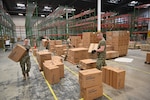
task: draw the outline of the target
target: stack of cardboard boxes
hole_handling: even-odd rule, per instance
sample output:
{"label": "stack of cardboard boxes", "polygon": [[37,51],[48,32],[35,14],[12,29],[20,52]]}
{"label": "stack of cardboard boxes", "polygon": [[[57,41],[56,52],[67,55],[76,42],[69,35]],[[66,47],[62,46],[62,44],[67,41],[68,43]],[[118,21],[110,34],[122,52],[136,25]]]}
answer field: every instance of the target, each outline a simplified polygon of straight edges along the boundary
{"label": "stack of cardboard boxes", "polygon": [[17,62],[19,62],[26,52],[26,49],[22,46],[18,44],[17,44],[13,50],[11,52],[8,57],[9,58],[14,61]]}
{"label": "stack of cardboard boxes", "polygon": [[134,41],[130,41],[129,44],[128,48],[131,49],[135,49],[136,42]]}
{"label": "stack of cardboard boxes", "polygon": [[79,71],[79,78],[80,90],[80,94],[81,98],[84,98],[84,100],[91,100],[101,97],[103,94],[102,78],[102,72],[99,70],[95,68],[91,69],[90,69]]}
{"label": "stack of cardboard boxes", "polygon": [[75,47],[76,47],[76,48],[80,46],[78,44],[82,43],[81,42],[81,36],[69,36],[71,40],[71,44]]}
{"label": "stack of cardboard boxes", "polygon": [[107,51],[106,54],[106,59],[109,59],[119,57],[119,52],[117,51]]}
{"label": "stack of cardboard boxes", "polygon": [[45,77],[50,84],[55,84],[61,81],[59,80],[62,78],[64,78],[64,63],[63,65],[61,57],[56,56],[52,56],[52,60],[45,60],[43,64],[45,66],[43,67],[44,75]]}
{"label": "stack of cardboard boxes", "polygon": [[106,32],[106,40],[108,41],[106,41],[108,44],[113,46],[113,50],[116,51],[120,52],[119,53],[119,56],[125,56],[126,55],[128,50],[128,46],[130,34],[128,31],[108,31],[110,32]]}
{"label": "stack of cardboard boxes", "polygon": [[142,44],[141,46],[141,50],[146,51],[150,51],[150,45],[148,44]]}
{"label": "stack of cardboard boxes", "polygon": [[50,46],[49,51],[51,52],[55,52],[55,45],[62,45],[62,40],[50,40],[49,43],[49,48]]}
{"label": "stack of cardboard boxes", "polygon": [[72,63],[75,64],[79,63],[80,60],[87,59],[88,57],[88,49],[86,48],[71,48],[73,49],[69,49],[68,54],[67,60]]}
{"label": "stack of cardboard boxes", "polygon": [[38,49],[34,48],[32,50],[33,55],[36,56],[36,54],[38,51]]}
{"label": "stack of cardboard boxes", "polygon": [[87,69],[96,68],[96,60],[90,59],[83,59],[85,60],[80,60],[79,64],[80,66],[79,65],[80,69]]}
{"label": "stack of cardboard boxes", "polygon": [[98,43],[99,41],[99,39],[97,37],[97,32],[83,32],[82,37],[83,37],[82,41],[83,39],[83,47],[88,48],[89,48],[91,42],[92,43]]}
{"label": "stack of cardboard boxes", "polygon": [[102,78],[103,82],[111,86],[116,89],[120,89],[124,88],[125,84],[125,70],[123,70],[121,69],[108,66],[106,66],[102,68]]}

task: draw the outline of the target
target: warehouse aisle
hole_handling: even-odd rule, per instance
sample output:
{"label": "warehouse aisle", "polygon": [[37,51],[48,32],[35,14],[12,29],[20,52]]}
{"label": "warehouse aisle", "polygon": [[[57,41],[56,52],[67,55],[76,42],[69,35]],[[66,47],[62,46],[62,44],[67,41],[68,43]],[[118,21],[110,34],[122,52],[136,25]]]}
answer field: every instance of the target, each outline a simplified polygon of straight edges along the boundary
{"label": "warehouse aisle", "polygon": [[[47,84],[44,79],[42,74],[39,72],[37,63],[35,57],[33,57],[31,52],[31,58],[32,66],[30,74],[30,79],[23,81],[21,71],[19,64],[14,62],[6,57],[9,55],[10,51],[5,52],[1,51],[0,52],[0,100],[79,100],[80,98],[80,92],[78,80],[78,73],[79,69],[74,65],[66,61],[64,62],[65,66],[65,78],[62,78],[60,82],[57,84],[51,85],[47,85]],[[125,88],[119,90],[115,89],[110,86],[103,84],[104,96],[96,100],[149,100],[150,88],[149,84],[150,82],[150,65],[146,64],[144,64],[146,52],[145,51],[135,50],[129,50],[128,55],[124,58],[133,58],[133,60],[131,63],[121,62],[116,62],[115,59],[109,60],[106,61],[108,65],[108,66],[117,67],[121,68],[126,70],[126,75]]]}

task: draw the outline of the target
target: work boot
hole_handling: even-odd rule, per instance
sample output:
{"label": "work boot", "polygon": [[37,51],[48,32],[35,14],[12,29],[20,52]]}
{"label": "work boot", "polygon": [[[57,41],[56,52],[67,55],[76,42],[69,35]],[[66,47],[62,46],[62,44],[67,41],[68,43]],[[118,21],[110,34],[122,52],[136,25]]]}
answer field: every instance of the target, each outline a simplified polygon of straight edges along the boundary
{"label": "work boot", "polygon": [[24,72],[23,76],[23,80],[26,80],[26,76]]}
{"label": "work boot", "polygon": [[26,73],[26,74],[29,79],[29,72]]}

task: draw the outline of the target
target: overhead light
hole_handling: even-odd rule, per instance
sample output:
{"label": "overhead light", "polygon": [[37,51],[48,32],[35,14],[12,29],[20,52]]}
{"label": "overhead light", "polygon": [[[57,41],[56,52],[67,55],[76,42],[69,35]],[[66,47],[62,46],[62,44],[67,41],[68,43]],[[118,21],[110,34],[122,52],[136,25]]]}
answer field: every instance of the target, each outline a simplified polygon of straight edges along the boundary
{"label": "overhead light", "polygon": [[107,2],[111,3],[118,4],[119,1],[122,1],[120,0],[107,0]]}
{"label": "overhead light", "polygon": [[51,9],[53,7],[44,6],[44,9]]}
{"label": "overhead light", "polygon": [[22,13],[18,13],[19,16],[23,16],[23,14]]}
{"label": "overhead light", "polygon": [[25,4],[17,3],[17,6],[20,7],[25,7]]}
{"label": "overhead light", "polygon": [[45,15],[41,15],[41,17],[45,17]]}
{"label": "overhead light", "polygon": [[128,3],[128,6],[134,6],[139,3],[137,2],[139,1],[130,1],[132,2]]}

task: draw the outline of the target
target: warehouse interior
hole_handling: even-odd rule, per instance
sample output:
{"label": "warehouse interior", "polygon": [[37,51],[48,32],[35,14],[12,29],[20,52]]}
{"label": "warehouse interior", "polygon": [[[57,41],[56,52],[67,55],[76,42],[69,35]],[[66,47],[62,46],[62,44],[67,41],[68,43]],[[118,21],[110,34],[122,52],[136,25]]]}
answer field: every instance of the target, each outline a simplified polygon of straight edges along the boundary
{"label": "warehouse interior", "polygon": [[[70,0],[0,0],[0,100],[149,100],[150,88],[150,33],[150,0]],[[101,31],[106,41],[106,66],[103,66],[101,70],[96,69],[98,56],[97,58],[97,53],[92,53],[92,51],[97,49],[100,40],[96,37]],[[31,48],[29,52],[31,64],[31,69],[27,78],[23,79],[20,63],[21,58],[24,54],[25,50],[22,46],[25,38],[29,39],[29,44]],[[70,45],[68,45],[68,37],[70,40]]]}

